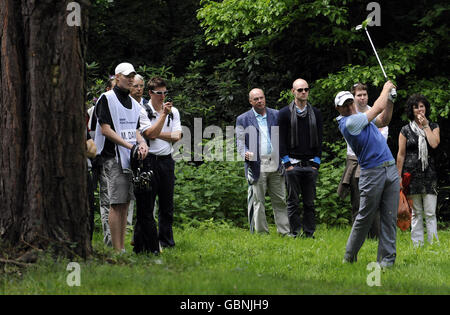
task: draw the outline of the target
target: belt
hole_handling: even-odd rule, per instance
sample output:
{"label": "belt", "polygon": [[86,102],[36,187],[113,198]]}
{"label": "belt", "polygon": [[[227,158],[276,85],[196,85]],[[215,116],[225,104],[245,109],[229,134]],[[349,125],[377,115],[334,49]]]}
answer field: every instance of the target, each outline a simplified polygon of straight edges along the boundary
{"label": "belt", "polygon": [[313,166],[313,162],[312,162],[308,160],[301,160],[298,162],[291,165],[298,165],[304,167],[306,167]]}
{"label": "belt", "polygon": [[149,155],[151,159],[158,160],[163,160],[167,159],[172,158],[172,155],[171,154],[167,155],[155,155],[150,153],[147,155]]}
{"label": "belt", "polygon": [[381,164],[375,167],[375,168],[379,168],[388,167],[394,165],[395,165],[395,160],[390,160],[392,161],[388,161],[384,162]]}

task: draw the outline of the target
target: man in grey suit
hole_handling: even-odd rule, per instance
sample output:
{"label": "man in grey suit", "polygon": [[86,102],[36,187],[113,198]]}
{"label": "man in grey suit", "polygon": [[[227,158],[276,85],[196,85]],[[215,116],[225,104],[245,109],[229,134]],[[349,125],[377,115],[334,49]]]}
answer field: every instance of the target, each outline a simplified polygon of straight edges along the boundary
{"label": "man in grey suit", "polygon": [[274,217],[278,233],[285,235],[290,233],[290,227],[287,214],[286,201],[286,191],[284,178],[280,172],[280,166],[278,146],[278,110],[267,108],[264,93],[261,89],[255,88],[250,91],[249,96],[249,101],[253,108],[237,117],[236,123],[237,147],[238,152],[245,160],[245,173],[249,184],[248,193],[248,218],[251,232],[268,233],[269,231],[265,213],[265,196],[267,190],[271,200],[274,213]]}

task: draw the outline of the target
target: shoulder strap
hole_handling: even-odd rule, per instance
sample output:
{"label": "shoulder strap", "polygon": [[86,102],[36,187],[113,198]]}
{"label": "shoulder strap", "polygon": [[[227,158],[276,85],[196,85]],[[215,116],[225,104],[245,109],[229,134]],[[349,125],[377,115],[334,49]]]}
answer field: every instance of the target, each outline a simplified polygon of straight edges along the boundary
{"label": "shoulder strap", "polygon": [[147,112],[147,115],[150,120],[155,119],[153,118],[157,118],[156,117],[153,112],[153,111],[149,105],[147,104],[149,103],[146,103],[142,105],[144,106],[144,107]]}
{"label": "shoulder strap", "polygon": [[[156,117],[151,108],[148,104],[148,103],[142,105],[144,106],[144,107],[147,112],[147,115],[150,120],[155,119]],[[167,126],[171,125],[170,124],[170,121],[173,120],[173,113],[170,113],[168,116],[168,121]]]}

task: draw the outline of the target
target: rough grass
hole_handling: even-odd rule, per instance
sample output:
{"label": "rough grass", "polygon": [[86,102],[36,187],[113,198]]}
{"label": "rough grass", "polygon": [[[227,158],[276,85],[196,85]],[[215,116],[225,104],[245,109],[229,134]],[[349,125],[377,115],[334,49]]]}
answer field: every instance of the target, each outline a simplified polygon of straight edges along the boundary
{"label": "rough grass", "polygon": [[102,244],[101,235],[96,234],[94,240],[95,255],[86,261],[78,260],[81,268],[80,286],[69,286],[66,281],[71,271],[66,270],[69,261],[64,259],[54,260],[48,255],[42,255],[38,263],[24,270],[12,265],[3,265],[0,274],[0,294],[151,294],[210,295],[249,294],[253,295],[304,294],[450,294],[450,231],[439,231],[440,243],[416,249],[411,244],[409,232],[398,231],[397,246],[397,259],[394,267],[380,273],[380,286],[369,286],[366,281],[373,269],[367,271],[367,265],[376,260],[377,242],[367,239],[358,256],[358,262],[353,264],[342,264],[344,249],[351,228],[328,228],[322,225],[318,228],[315,239],[295,239],[278,236],[273,225],[269,235],[252,235],[246,230],[209,221],[175,230],[176,248],[167,249],[159,256],[133,254],[131,246],[127,244],[127,254],[116,255]]}

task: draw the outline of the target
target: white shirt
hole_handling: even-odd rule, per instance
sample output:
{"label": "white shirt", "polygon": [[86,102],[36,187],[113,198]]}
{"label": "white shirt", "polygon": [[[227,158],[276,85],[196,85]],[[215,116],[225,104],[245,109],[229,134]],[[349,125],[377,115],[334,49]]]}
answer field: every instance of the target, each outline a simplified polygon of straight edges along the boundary
{"label": "white shirt", "polygon": [[[173,148],[172,143],[161,139],[157,138],[153,140],[149,140],[149,153],[160,156],[168,155],[173,152]],[[150,100],[148,104],[156,117],[151,120],[148,117],[148,113],[142,105],[141,107],[139,124],[140,122],[140,129],[141,134],[157,122],[160,116],[159,112],[156,112]],[[173,119],[170,120],[169,126],[167,126],[169,117],[169,114],[166,118],[161,132],[171,132],[182,131],[179,111],[174,107],[172,107]]]}

